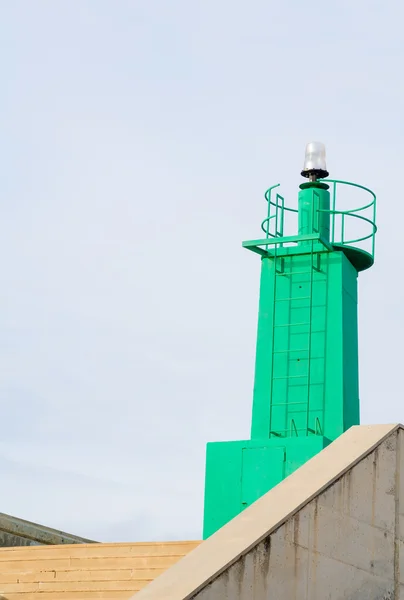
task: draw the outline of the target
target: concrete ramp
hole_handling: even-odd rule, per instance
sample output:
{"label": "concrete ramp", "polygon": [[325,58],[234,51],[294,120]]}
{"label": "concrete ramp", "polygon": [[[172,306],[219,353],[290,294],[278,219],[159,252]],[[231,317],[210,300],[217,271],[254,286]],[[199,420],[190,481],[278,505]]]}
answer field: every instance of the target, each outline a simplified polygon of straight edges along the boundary
{"label": "concrete ramp", "polygon": [[344,598],[391,600],[404,599],[404,432],[401,425],[355,426],[295,472],[141,591],[135,600],[340,600]]}

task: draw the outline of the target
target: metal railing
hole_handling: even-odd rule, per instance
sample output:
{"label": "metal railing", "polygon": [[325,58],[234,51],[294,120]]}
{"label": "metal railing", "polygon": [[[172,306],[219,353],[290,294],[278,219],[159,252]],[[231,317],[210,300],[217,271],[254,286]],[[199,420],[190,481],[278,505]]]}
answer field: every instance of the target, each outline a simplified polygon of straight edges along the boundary
{"label": "metal railing", "polygon": [[[326,179],[321,181],[330,185],[330,209],[318,209],[317,214],[317,221],[321,211],[330,214],[330,244],[338,246],[348,246],[367,252],[374,260],[375,250],[375,236],[377,231],[376,220],[376,196],[373,191],[366,187],[355,183],[339,180]],[[297,243],[297,236],[290,236],[283,241],[287,213],[293,213],[296,218],[298,210],[285,205],[285,198],[278,193],[272,192],[281,185],[277,184],[272,186],[264,193],[268,206],[267,215],[261,224],[261,228],[265,235],[265,239],[274,238],[280,240],[275,244],[281,246],[288,240],[292,243]],[[337,186],[343,185],[358,189],[370,194],[371,201],[358,208],[346,210],[339,210],[337,200]],[[346,232],[348,219],[354,219],[369,226],[370,231],[364,235],[354,238],[347,236]],[[370,248],[365,250],[362,243],[369,240]],[[342,222],[338,228],[338,218]]]}
{"label": "metal railing", "polygon": [[[297,214],[299,210],[285,206],[285,202],[284,197],[277,193],[276,192],[275,202],[271,197],[273,190],[280,186],[280,184],[276,184],[268,189],[265,193],[265,198],[268,204],[267,217],[262,221],[261,226],[262,231],[266,234],[266,238],[273,237],[271,238],[284,237],[284,232],[285,212],[292,212]],[[273,230],[271,233],[271,227],[272,223],[274,224]]]}
{"label": "metal railing", "polygon": [[[329,212],[331,219],[331,223],[330,240],[333,245],[350,246],[363,249],[359,244],[370,239],[370,248],[369,253],[374,260],[375,252],[375,236],[377,231],[376,220],[376,196],[374,192],[366,187],[355,183],[339,180],[324,179],[324,183],[331,184],[330,194],[331,198],[331,209],[327,211],[319,209],[322,212]],[[337,185],[344,185],[353,187],[362,190],[371,195],[372,200],[366,204],[358,208],[344,211],[337,209]],[[363,236],[351,239],[346,239],[345,231],[346,227],[346,218],[356,219],[370,225],[370,232]],[[336,223],[337,214],[341,216],[341,227],[337,230]],[[366,211],[371,214],[370,218],[358,213],[362,213]]]}

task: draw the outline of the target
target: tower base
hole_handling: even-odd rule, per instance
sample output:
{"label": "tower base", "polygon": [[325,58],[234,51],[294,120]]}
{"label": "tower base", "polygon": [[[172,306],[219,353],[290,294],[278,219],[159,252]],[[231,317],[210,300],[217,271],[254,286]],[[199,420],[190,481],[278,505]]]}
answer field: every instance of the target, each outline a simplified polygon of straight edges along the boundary
{"label": "tower base", "polygon": [[204,522],[203,539],[207,538],[263,495],[324,448],[332,441],[327,438],[317,435],[307,437],[259,439],[251,440],[207,443],[205,491]]}

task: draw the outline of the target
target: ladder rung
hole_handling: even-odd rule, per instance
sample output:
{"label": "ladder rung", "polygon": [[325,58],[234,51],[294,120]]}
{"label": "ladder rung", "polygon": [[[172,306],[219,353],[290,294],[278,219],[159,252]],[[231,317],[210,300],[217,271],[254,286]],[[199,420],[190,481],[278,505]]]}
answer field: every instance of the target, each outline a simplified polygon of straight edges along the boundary
{"label": "ladder rung", "polygon": [[287,350],[281,350],[273,351],[273,354],[279,354],[283,353],[283,354],[287,353],[296,352],[309,352],[309,348],[304,348],[306,349]]}
{"label": "ladder rung", "polygon": [[[310,296],[306,296],[304,297],[297,297],[279,298],[275,299],[275,304],[281,302],[287,301],[292,302],[303,300],[310,300]],[[317,308],[326,308],[326,304],[311,304],[312,309]],[[301,309],[310,308],[310,304],[305,306],[299,307],[291,307]]]}
{"label": "ladder rung", "polygon": [[274,327],[280,327],[297,326],[310,325],[310,322],[301,322],[299,323],[293,323],[279,324],[275,324]]}
{"label": "ladder rung", "polygon": [[278,380],[291,379],[295,379],[308,378],[309,375],[307,374],[305,375],[293,375],[273,377],[273,380]]}
{"label": "ladder rung", "polygon": [[[289,350],[285,350],[273,351],[272,354],[284,354],[299,353],[303,353],[310,352],[310,350],[306,348],[306,349]],[[313,359],[325,358],[324,354],[320,355],[315,355],[311,354],[310,358]],[[302,357],[301,360],[308,360],[309,357]]]}
{"label": "ladder rung", "polygon": [[[326,330],[321,330],[313,329],[311,330],[311,334],[316,333],[314,334],[322,333],[326,333]],[[274,325],[274,327],[285,327],[289,325],[294,325],[292,324],[287,324],[285,325]],[[309,331],[305,331],[298,335],[307,335],[310,333]],[[304,325],[304,323],[297,323],[296,326],[300,325]]]}
{"label": "ladder rung", "polygon": [[293,275],[309,274],[309,276],[312,272],[312,269],[311,269],[307,271],[293,272],[282,272],[279,274],[286,275]]}
{"label": "ladder rung", "polygon": [[[299,281],[302,283],[310,283],[310,280],[312,275],[312,271],[291,272],[289,271],[280,271],[276,271],[279,275],[283,276],[287,276],[291,277],[297,275],[309,275],[310,279]],[[318,275],[315,279],[315,283],[320,282],[326,281],[326,277],[320,278]],[[312,269],[318,273],[322,273],[322,271],[318,271],[314,266]],[[294,282],[297,283],[299,282]]]}
{"label": "ladder rung", "polygon": [[300,297],[293,297],[281,298],[275,299],[275,302],[291,301],[296,300],[302,300],[311,299],[311,296],[304,296]]}
{"label": "ladder rung", "polygon": [[299,402],[294,402],[276,403],[272,403],[272,406],[283,406],[302,405],[307,405],[310,403],[307,401],[303,401]]}
{"label": "ladder rung", "polygon": [[[288,428],[289,429],[284,429],[276,431],[270,431],[270,434],[275,435],[275,436],[278,435],[281,437],[279,434],[279,432],[286,432],[290,433],[291,430]],[[309,431],[313,432],[314,430],[305,427],[303,428],[293,428],[292,432],[299,431]]]}

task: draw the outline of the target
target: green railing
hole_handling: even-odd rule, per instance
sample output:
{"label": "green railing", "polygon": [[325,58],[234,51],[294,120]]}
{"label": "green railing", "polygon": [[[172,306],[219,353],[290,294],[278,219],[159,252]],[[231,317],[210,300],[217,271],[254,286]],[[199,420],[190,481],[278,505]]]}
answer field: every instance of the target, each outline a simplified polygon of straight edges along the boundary
{"label": "green railing", "polygon": [[[367,252],[374,260],[375,248],[375,235],[377,231],[376,220],[376,196],[374,192],[365,186],[346,181],[326,179],[322,181],[330,186],[330,210],[319,209],[319,212],[327,212],[330,216],[330,244],[337,246],[346,246]],[[273,239],[271,245],[282,245],[288,241],[292,242],[291,236],[284,238],[284,231],[288,213],[298,216],[298,210],[285,205],[284,197],[273,191],[281,185],[277,184],[271,187],[264,193],[268,206],[267,215],[261,224],[261,228],[265,234],[265,239],[274,238],[279,239],[279,243]],[[337,191],[337,186],[349,186],[365,192],[371,196],[371,200],[358,208],[343,210],[338,210]],[[348,220],[353,224],[353,219],[368,226],[368,232],[358,237],[347,236],[346,230]],[[298,236],[293,236],[293,243],[298,243]],[[364,248],[363,243],[369,241],[369,248]],[[340,226],[337,225],[340,219]]]}
{"label": "green railing", "polygon": [[[331,228],[330,233],[330,240],[333,245],[338,245],[355,247],[359,249],[364,249],[360,244],[366,240],[370,240],[370,246],[369,253],[374,259],[375,251],[375,236],[377,231],[376,220],[376,196],[374,192],[367,187],[347,181],[326,179],[324,182],[330,185],[330,190],[331,210],[322,212],[329,212],[330,216],[330,224]],[[354,188],[362,190],[371,196],[372,200],[359,208],[343,211],[337,209],[337,185],[350,186]],[[369,225],[370,230],[368,234],[356,238],[348,239],[345,232],[346,228],[346,220],[350,218],[358,220]],[[336,228],[336,219],[339,214],[341,217],[341,224],[340,228]],[[370,217],[358,213],[363,213],[367,211]]]}
{"label": "green railing", "polygon": [[[265,198],[268,204],[267,217],[262,221],[261,226],[262,231],[266,234],[266,238],[273,237],[271,238],[284,237],[284,232],[285,212],[298,213],[297,209],[293,209],[289,207],[285,206],[285,202],[284,197],[277,193],[276,192],[275,202],[272,197],[272,191],[281,185],[277,184],[268,189],[265,193]],[[273,227],[271,232],[271,226]]]}

